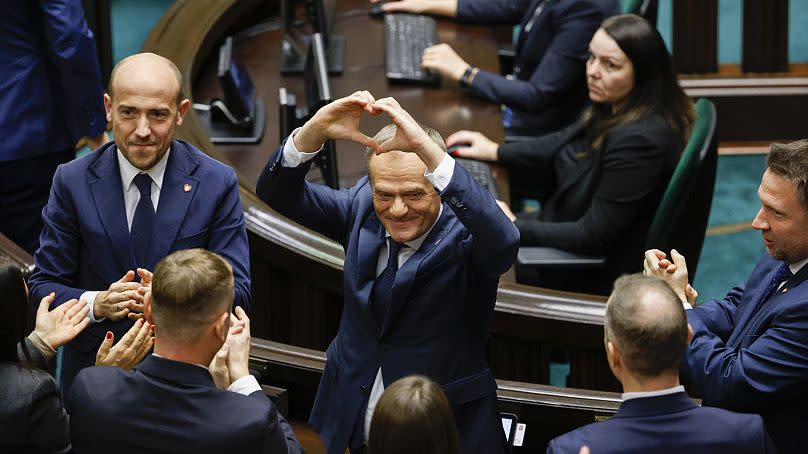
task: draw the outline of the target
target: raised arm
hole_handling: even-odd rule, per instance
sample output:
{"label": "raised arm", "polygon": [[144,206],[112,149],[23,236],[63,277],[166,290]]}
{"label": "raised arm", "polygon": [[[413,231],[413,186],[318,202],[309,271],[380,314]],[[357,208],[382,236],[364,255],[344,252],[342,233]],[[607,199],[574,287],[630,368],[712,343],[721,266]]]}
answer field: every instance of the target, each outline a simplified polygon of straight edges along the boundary
{"label": "raised arm", "polygon": [[322,107],[314,116],[288,138],[270,158],[259,179],[256,190],[257,195],[272,208],[281,214],[344,245],[351,201],[354,197],[356,188],[349,190],[334,190],[324,186],[307,183],[304,178],[311,165],[311,160],[322,147],[326,140],[350,140],[376,149],[378,144],[359,130],[359,121],[364,111],[374,115],[378,113],[370,106],[375,100],[368,91],[360,91]]}
{"label": "raised arm", "polygon": [[[585,83],[585,63],[587,56],[588,43],[603,19],[603,15],[596,5],[583,2],[576,2],[557,14],[551,25],[556,29],[551,42],[544,55],[529,77],[524,79],[508,79],[498,74],[486,71],[478,71],[469,87],[469,93],[493,102],[502,103],[519,110],[530,112],[540,112],[553,107],[554,102],[563,102],[565,95],[574,87]],[[523,47],[520,52],[530,52],[529,48]]]}

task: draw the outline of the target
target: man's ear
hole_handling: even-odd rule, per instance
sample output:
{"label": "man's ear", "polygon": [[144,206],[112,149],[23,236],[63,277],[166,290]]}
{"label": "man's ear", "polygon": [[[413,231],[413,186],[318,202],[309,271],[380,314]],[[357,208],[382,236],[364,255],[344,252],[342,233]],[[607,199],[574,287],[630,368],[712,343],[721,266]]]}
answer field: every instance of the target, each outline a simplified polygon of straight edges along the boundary
{"label": "man's ear", "polygon": [[622,359],[618,349],[612,341],[606,341],[606,349],[607,359],[612,370],[619,370],[623,368],[622,363]]}
{"label": "man's ear", "polygon": [[144,316],[147,322],[154,325],[153,319],[152,304],[153,300],[151,290],[148,290],[144,296]]}
{"label": "man's ear", "polygon": [[176,123],[177,126],[181,126],[185,115],[186,115],[190,107],[190,103],[189,99],[185,99],[180,102],[178,109]]}
{"label": "man's ear", "polygon": [[110,123],[112,120],[112,104],[111,97],[106,92],[103,97],[104,103],[107,123]]}
{"label": "man's ear", "polygon": [[691,324],[688,323],[688,327],[687,344],[689,345],[692,340],[693,336],[693,329],[691,325]]}
{"label": "man's ear", "polygon": [[214,334],[218,340],[224,343],[227,337],[230,327],[230,312],[223,312],[215,319],[212,328]]}

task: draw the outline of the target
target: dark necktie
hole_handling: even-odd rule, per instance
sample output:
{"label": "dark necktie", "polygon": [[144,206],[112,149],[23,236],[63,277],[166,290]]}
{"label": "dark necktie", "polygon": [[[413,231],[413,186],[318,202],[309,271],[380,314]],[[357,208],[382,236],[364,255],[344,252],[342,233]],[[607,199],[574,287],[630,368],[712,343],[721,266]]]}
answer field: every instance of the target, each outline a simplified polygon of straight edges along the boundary
{"label": "dark necktie", "polygon": [[382,327],[389,307],[391,303],[393,286],[395,282],[395,276],[398,269],[398,256],[400,251],[404,244],[397,242],[390,238],[389,241],[389,251],[387,265],[380,275],[376,279],[373,286],[371,295],[372,301],[371,309],[379,327]]}
{"label": "dark necktie", "polygon": [[788,265],[784,261],[777,270],[772,280],[769,284],[760,301],[765,302],[778,287],[782,283],[792,277],[792,273]]}
{"label": "dark necktie", "polygon": [[137,266],[147,268],[146,260],[148,255],[151,234],[153,227],[155,216],[154,208],[151,197],[151,187],[152,179],[146,174],[141,173],[136,176],[133,181],[140,192],[140,199],[138,203],[134,214],[130,231],[130,236]]}

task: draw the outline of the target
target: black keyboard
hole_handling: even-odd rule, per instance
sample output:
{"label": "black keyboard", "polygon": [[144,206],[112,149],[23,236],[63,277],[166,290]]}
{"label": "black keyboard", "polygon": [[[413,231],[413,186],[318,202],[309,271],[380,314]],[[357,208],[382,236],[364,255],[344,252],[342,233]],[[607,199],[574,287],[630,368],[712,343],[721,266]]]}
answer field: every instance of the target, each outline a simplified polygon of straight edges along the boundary
{"label": "black keyboard", "polygon": [[384,15],[385,31],[385,46],[386,74],[389,81],[406,82],[434,85],[439,84],[440,80],[438,76],[421,68],[421,62],[424,49],[437,44],[436,20],[429,16],[400,13],[389,13]]}
{"label": "black keyboard", "polygon": [[455,157],[456,164],[460,164],[476,181],[493,195],[495,199],[499,199],[499,195],[496,183],[492,174],[491,169],[487,163],[477,160]]}

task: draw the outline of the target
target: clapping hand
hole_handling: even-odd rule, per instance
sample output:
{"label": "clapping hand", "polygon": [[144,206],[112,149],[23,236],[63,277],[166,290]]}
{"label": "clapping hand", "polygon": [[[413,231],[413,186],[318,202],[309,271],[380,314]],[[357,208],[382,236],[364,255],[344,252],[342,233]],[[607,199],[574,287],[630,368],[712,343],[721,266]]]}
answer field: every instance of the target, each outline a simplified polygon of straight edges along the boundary
{"label": "clapping hand", "polygon": [[[140,285],[137,289],[138,294],[143,298],[147,292],[151,290],[152,281],[153,277],[153,273],[146,269],[142,268],[137,268],[136,272],[140,279]],[[136,320],[144,317],[143,312],[136,312],[130,311],[127,315],[129,319],[133,319]]]}
{"label": "clapping hand", "polygon": [[251,336],[250,331],[250,321],[244,310],[240,307],[235,307],[235,316],[231,315],[232,325],[240,324],[243,328],[237,333],[232,335],[227,356],[227,366],[231,383],[245,376],[249,375],[249,357]]}
{"label": "clapping hand", "polygon": [[139,364],[154,345],[154,326],[144,319],[138,319],[121,339],[118,343],[113,346],[114,340],[114,334],[110,331],[106,332],[106,336],[97,353],[96,360],[96,365],[101,366],[115,366],[124,369],[130,369]]}
{"label": "clapping hand", "polygon": [[230,373],[227,364],[230,346],[233,341],[233,337],[241,333],[245,327],[245,323],[239,320],[231,314],[231,325],[226,339],[219,351],[215,355],[208,368],[214,380],[216,387],[222,390],[226,390],[231,385]]}
{"label": "clapping hand", "polygon": [[138,291],[142,284],[134,281],[135,272],[130,270],[119,280],[111,284],[108,290],[100,292],[96,295],[95,301],[93,307],[95,319],[108,318],[112,321],[117,321],[122,319],[130,313],[134,313],[139,314],[143,312],[143,301],[145,292]]}
{"label": "clapping hand", "polygon": [[35,332],[46,344],[55,349],[69,342],[85,328],[91,322],[88,317],[89,307],[74,298],[49,311],[50,304],[55,300],[55,293],[51,293],[42,299],[38,307],[36,315]]}
{"label": "clapping hand", "polygon": [[644,267],[644,274],[648,276],[655,276],[664,280],[676,293],[682,301],[694,305],[698,295],[697,291],[688,283],[688,274],[685,257],[679,253],[676,249],[671,250],[671,256],[672,262],[667,258],[667,254],[657,249],[652,249],[645,252]]}

